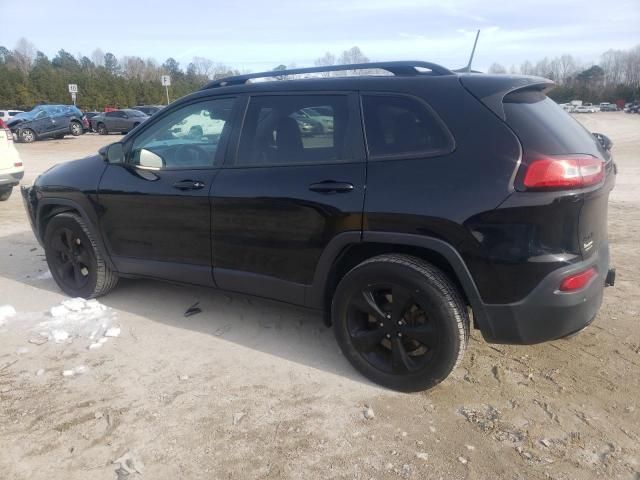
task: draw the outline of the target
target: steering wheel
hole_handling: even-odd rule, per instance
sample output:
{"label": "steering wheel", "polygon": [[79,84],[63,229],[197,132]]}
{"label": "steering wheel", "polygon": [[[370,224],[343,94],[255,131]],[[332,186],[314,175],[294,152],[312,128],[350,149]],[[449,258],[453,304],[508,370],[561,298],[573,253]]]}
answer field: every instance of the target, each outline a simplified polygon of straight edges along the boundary
{"label": "steering wheel", "polygon": [[[177,146],[175,151],[174,156],[178,165],[182,164],[187,165],[205,166],[210,164],[210,154],[200,146],[192,144],[183,144]],[[189,162],[184,161],[185,158],[189,158]]]}

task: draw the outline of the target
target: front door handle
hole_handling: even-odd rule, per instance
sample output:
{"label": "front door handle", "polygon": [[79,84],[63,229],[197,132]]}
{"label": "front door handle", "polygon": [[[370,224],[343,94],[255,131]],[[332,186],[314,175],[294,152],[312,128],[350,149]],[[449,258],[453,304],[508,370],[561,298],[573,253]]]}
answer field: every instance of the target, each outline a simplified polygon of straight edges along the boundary
{"label": "front door handle", "polygon": [[350,183],[346,182],[326,181],[316,183],[309,185],[309,190],[320,193],[344,193],[352,191],[354,189],[354,185]]}
{"label": "front door handle", "polygon": [[177,182],[173,184],[173,187],[179,190],[198,190],[204,188],[205,185],[204,182],[199,181],[187,180],[183,180]]}

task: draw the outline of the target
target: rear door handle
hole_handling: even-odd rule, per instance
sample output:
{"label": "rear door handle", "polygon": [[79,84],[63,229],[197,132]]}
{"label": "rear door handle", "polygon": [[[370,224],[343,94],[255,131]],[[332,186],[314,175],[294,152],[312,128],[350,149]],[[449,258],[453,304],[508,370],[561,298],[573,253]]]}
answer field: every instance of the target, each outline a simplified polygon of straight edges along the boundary
{"label": "rear door handle", "polygon": [[350,183],[346,182],[326,181],[316,183],[309,185],[309,190],[320,193],[344,193],[352,191],[354,189],[354,185]]}
{"label": "rear door handle", "polygon": [[204,188],[205,184],[201,181],[186,180],[182,180],[177,182],[173,184],[173,187],[179,190],[198,190]]}

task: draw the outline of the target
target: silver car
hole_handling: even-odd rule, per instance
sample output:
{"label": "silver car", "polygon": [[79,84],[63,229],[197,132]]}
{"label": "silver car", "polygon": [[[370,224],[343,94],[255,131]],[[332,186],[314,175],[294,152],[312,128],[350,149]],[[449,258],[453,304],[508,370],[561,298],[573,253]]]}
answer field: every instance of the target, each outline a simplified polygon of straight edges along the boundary
{"label": "silver car", "polygon": [[149,116],[137,110],[131,109],[122,109],[102,113],[91,118],[91,123],[92,129],[102,135],[106,135],[113,132],[126,133],[132,130],[140,124],[147,120]]}

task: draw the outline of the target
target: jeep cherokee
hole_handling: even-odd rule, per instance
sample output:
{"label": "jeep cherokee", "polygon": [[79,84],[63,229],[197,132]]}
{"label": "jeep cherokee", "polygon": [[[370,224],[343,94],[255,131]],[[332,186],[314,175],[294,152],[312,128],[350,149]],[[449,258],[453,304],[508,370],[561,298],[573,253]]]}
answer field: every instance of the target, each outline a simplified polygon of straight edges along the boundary
{"label": "jeep cherokee", "polygon": [[[115,286],[119,277],[147,277],[207,286],[270,298],[323,311],[345,356],[365,377],[390,388],[409,392],[429,388],[444,380],[463,357],[471,322],[489,342],[529,344],[560,338],[581,330],[593,320],[601,304],[605,284],[613,284],[607,237],[607,203],[616,176],[607,136],[591,134],[545,95],[554,83],[537,77],[457,73],[428,62],[388,62],[292,70],[287,75],[344,70],[386,71],[387,75],[346,76],[253,82],[249,80],[274,75],[269,72],[219,79],[163,109],[118,142],[101,149],[98,155],[53,167],[22,192],[36,237],[44,247],[52,276],[65,293],[86,298],[104,295]],[[299,120],[303,115],[323,124],[332,128],[305,129]]]}

